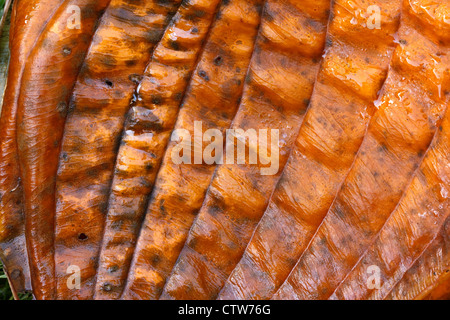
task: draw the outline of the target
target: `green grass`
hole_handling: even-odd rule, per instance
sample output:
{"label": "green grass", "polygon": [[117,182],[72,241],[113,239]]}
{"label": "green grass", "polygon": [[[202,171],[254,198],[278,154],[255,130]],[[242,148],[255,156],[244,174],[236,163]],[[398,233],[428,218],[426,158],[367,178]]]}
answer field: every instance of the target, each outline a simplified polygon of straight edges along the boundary
{"label": "green grass", "polygon": [[13,298],[6,276],[3,269],[3,266],[0,261],[0,300],[12,300]]}
{"label": "green grass", "polygon": [[6,0],[0,0],[0,19],[3,14],[5,4]]}
{"label": "green grass", "polygon": [[[0,262],[0,300],[14,300],[6,275],[5,275],[2,263]],[[20,300],[32,300],[32,297],[33,298],[31,293],[19,293],[19,296]]]}

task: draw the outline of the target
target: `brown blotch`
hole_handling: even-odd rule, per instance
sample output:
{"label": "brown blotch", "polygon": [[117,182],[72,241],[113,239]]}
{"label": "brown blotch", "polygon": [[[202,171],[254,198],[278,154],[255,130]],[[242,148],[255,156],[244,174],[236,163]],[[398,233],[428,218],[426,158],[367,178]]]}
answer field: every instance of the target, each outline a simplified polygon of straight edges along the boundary
{"label": "brown blotch", "polygon": [[151,257],[151,259],[150,260],[152,265],[155,266],[157,266],[161,261],[161,257],[159,255],[155,254]]}
{"label": "brown blotch", "polygon": [[159,105],[161,105],[162,101],[163,100],[161,95],[153,95],[151,98],[152,104]]}
{"label": "brown blotch", "polygon": [[125,65],[129,67],[137,65],[138,61],[136,60],[127,60],[125,63],[127,64]]}
{"label": "brown blotch", "polygon": [[102,63],[104,67],[111,69],[116,67],[117,63],[117,61],[113,56],[109,55],[106,55],[101,58],[101,63]]}
{"label": "brown blotch", "polygon": [[221,56],[217,56],[214,60],[214,64],[217,66],[218,66],[222,65],[223,61],[223,58]]}
{"label": "brown blotch", "polygon": [[192,238],[188,244],[189,247],[195,250],[196,246],[197,248],[198,240],[196,238]]}

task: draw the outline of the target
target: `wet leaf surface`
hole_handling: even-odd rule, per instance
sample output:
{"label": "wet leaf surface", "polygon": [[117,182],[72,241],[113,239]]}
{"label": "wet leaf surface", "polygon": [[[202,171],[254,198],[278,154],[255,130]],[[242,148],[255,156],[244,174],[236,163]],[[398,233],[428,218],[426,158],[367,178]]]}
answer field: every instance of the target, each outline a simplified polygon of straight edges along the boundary
{"label": "wet leaf surface", "polygon": [[[11,60],[1,119],[0,170],[0,245],[2,259],[16,291],[32,290],[37,299],[442,299],[449,295],[448,261],[450,177],[449,172],[450,32],[448,1],[423,0],[321,1],[269,0],[171,0],[167,1],[105,0],[16,0],[11,14]],[[260,151],[258,163],[230,161],[216,163],[203,158],[193,164],[174,162],[174,156],[184,145],[183,158],[195,160],[208,151],[195,134],[217,132],[225,136],[228,129],[278,130],[277,140],[266,142],[243,138],[245,151]],[[0,51],[0,93],[6,82],[7,49]],[[277,170],[265,175],[273,161],[277,161]],[[6,48],[8,31],[4,30],[1,45]],[[261,156],[262,147],[278,151]]]}

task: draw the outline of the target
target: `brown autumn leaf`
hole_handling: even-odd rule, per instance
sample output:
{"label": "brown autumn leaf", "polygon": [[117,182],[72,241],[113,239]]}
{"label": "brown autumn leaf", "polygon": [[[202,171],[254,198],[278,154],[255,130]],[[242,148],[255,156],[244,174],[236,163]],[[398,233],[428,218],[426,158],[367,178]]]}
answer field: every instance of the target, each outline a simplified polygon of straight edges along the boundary
{"label": "brown autumn leaf", "polygon": [[[326,0],[150,0],[15,0],[10,37],[12,56],[0,126],[0,255],[17,290],[32,289],[36,299],[411,299],[435,299],[448,297],[448,265],[450,162],[448,105],[450,96],[449,23],[450,6],[447,1],[415,0],[330,1]],[[195,139],[182,142],[195,151],[182,157],[197,159],[199,141],[196,137],[198,121],[202,135],[214,132],[225,135],[228,129],[277,130],[269,143],[251,139],[243,140],[248,153],[270,146],[272,151],[256,163],[226,158],[220,164],[202,159],[193,163],[175,163],[173,156],[180,146],[180,132]],[[70,287],[72,266],[81,271],[80,289]],[[378,289],[368,284],[369,270],[379,271]],[[266,173],[277,159],[276,172]]]}

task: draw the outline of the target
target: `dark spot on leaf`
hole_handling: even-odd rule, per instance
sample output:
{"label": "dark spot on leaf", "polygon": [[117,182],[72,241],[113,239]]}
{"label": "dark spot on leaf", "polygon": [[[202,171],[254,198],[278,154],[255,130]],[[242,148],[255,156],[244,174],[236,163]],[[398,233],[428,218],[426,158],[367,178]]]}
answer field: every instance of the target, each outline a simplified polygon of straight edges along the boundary
{"label": "dark spot on leaf", "polygon": [[173,40],[170,40],[169,43],[170,47],[175,50],[178,51],[180,50],[180,46],[178,42]]}
{"label": "dark spot on leaf", "polygon": [[101,62],[105,67],[110,68],[110,69],[115,67],[117,63],[116,59],[110,55],[106,55],[101,58]]}
{"label": "dark spot on leaf", "polygon": [[147,33],[147,40],[151,43],[155,43],[159,42],[162,37],[162,33],[161,30],[150,29]]}
{"label": "dark spot on leaf", "polygon": [[221,56],[217,56],[214,60],[214,64],[217,66],[220,66],[223,62],[223,60]]}
{"label": "dark spot on leaf", "polygon": [[159,95],[153,95],[151,98],[152,103],[156,105],[160,105],[162,102],[162,97]]}
{"label": "dark spot on leaf", "polygon": [[378,148],[378,152],[387,152],[387,148],[385,144],[381,144]]}
{"label": "dark spot on leaf", "polygon": [[206,12],[205,14],[205,11],[201,10],[196,10],[195,13],[196,16],[200,18],[205,16]]}
{"label": "dark spot on leaf", "polygon": [[204,70],[200,70],[198,73],[200,77],[202,77],[205,81],[209,81],[210,80],[207,74]]}
{"label": "dark spot on leaf", "polygon": [[130,67],[133,66],[137,65],[138,61],[136,60],[127,60],[126,63],[126,65]]}
{"label": "dark spot on leaf", "polygon": [[80,233],[82,234],[79,234],[78,238],[80,241],[84,241],[88,239],[88,236],[84,233]]}
{"label": "dark spot on leaf", "polygon": [[189,247],[195,250],[195,249],[197,246],[198,242],[196,238],[192,238],[189,242]]}
{"label": "dark spot on leaf", "polygon": [[153,266],[157,266],[161,260],[161,257],[158,255],[156,254],[151,257],[151,262]]}

